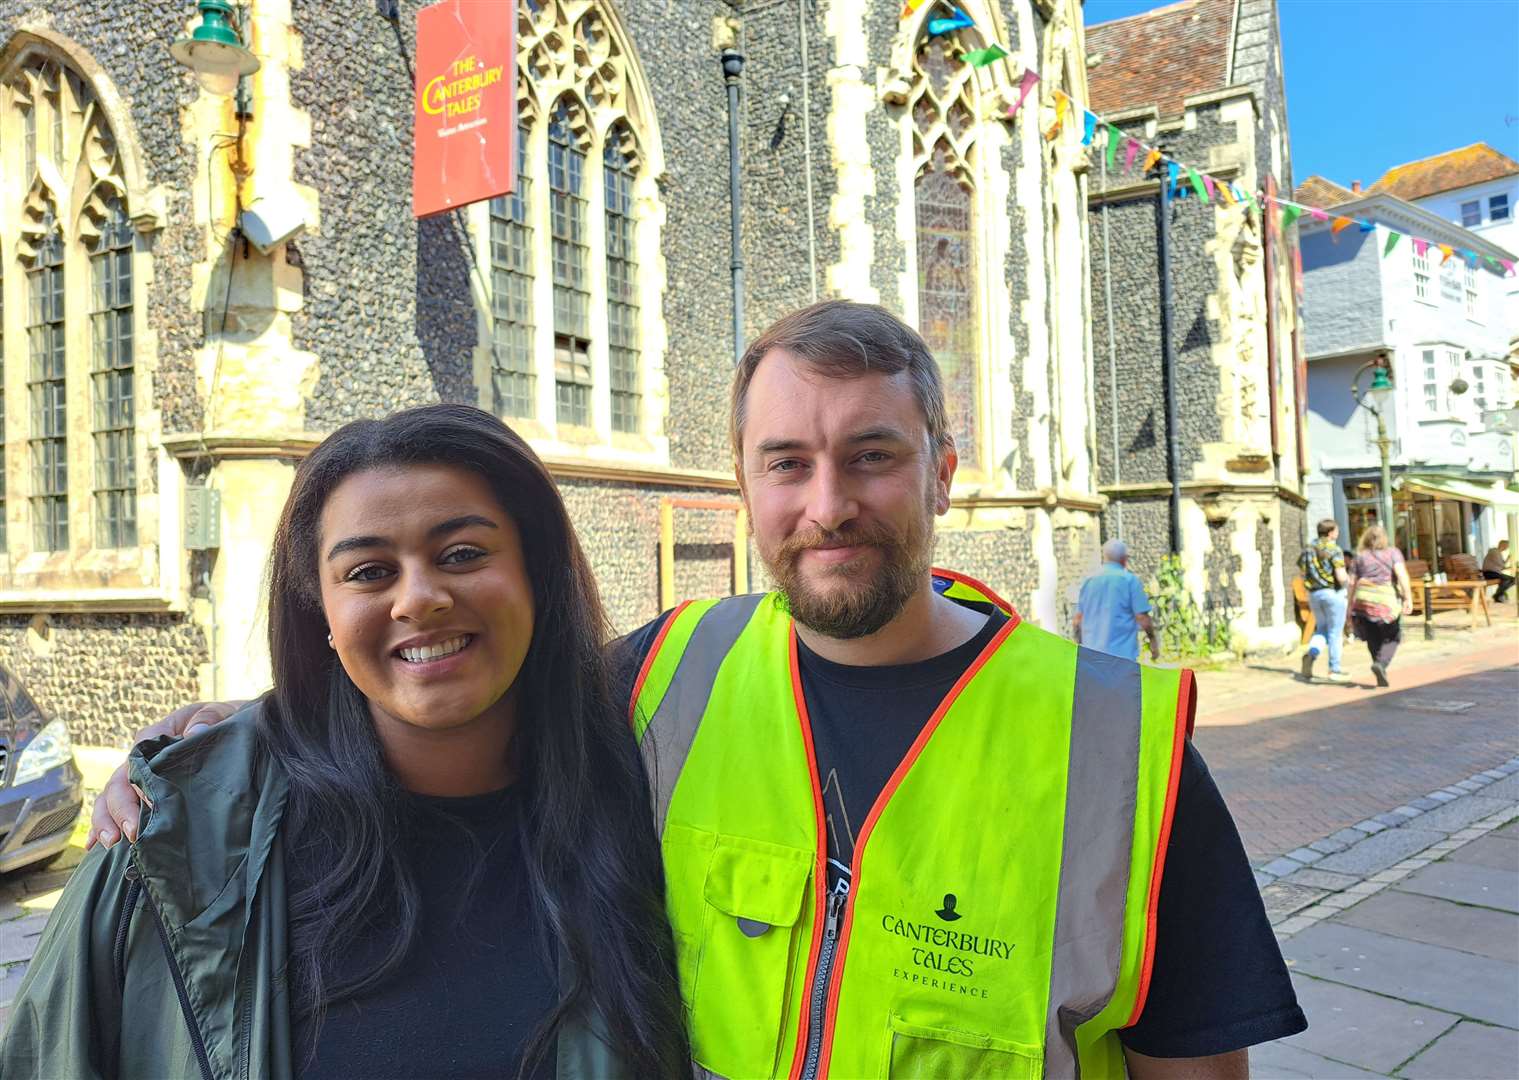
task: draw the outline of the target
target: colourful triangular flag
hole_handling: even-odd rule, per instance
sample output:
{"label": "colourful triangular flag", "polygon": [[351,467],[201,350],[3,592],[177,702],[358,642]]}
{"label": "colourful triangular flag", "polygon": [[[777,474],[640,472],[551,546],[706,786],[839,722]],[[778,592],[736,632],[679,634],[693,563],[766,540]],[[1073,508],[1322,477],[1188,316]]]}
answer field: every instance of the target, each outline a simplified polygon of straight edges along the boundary
{"label": "colourful triangular flag", "polygon": [[1095,134],[1097,117],[1092,112],[1084,110],[1084,130],[1082,140],[1082,146],[1090,146]]}
{"label": "colourful triangular flag", "polygon": [[1209,197],[1200,175],[1195,169],[1189,167],[1187,171],[1189,179],[1194,190],[1205,202],[1209,202]]}
{"label": "colourful triangular flag", "polygon": [[1391,253],[1399,241],[1401,234],[1393,231],[1390,231],[1383,253],[1384,257]]}
{"label": "colourful triangular flag", "polygon": [[1353,223],[1351,219],[1343,216],[1335,217],[1331,230],[1332,234],[1336,236],[1342,231]]}
{"label": "colourful triangular flag", "polygon": [[1500,261],[1509,275],[1515,275],[1515,264],[1513,260],[1505,259],[1500,259]]}
{"label": "colourful triangular flag", "polygon": [[1203,183],[1210,198],[1218,198],[1217,188],[1214,179],[1208,174],[1202,174]]}
{"label": "colourful triangular flag", "polygon": [[1056,117],[1050,128],[1046,131],[1044,136],[1047,141],[1053,141],[1059,134],[1063,126],[1067,110],[1070,103],[1068,98],[1061,91],[1056,91],[1055,105]]}
{"label": "colourful triangular flag", "polygon": [[1453,252],[1452,246],[1445,244],[1438,244],[1437,247],[1442,253],[1441,266],[1451,258]]}
{"label": "colourful triangular flag", "polygon": [[1235,200],[1229,184],[1221,182],[1216,182],[1216,188],[1217,196],[1222,203],[1226,205],[1232,205]]}
{"label": "colourful triangular flag", "polygon": [[1491,256],[1485,256],[1483,257],[1490,267],[1501,272],[1503,268],[1499,260]]}
{"label": "colourful triangular flag", "polygon": [[1111,122],[1107,127],[1106,164],[1110,171],[1116,168],[1116,155],[1119,142],[1121,138],[1121,133]]}
{"label": "colourful triangular flag", "polygon": [[1139,141],[1130,136],[1126,142],[1124,172],[1131,172],[1133,166],[1134,160],[1140,147]]}
{"label": "colourful triangular flag", "polygon": [[1361,219],[1357,219],[1357,225],[1362,233],[1370,233],[1375,229],[1375,225],[1372,221]]}
{"label": "colourful triangular flag", "polygon": [[1429,241],[1419,238],[1413,238],[1411,242],[1414,248],[1415,254],[1420,257],[1425,256],[1430,245]]}
{"label": "colourful triangular flag", "polygon": [[925,4],[929,0],[907,0],[900,17],[904,18],[915,12]]}
{"label": "colourful triangular flag", "polygon": [[1175,197],[1175,189],[1179,187],[1179,164],[1173,161],[1167,161],[1167,168],[1168,176],[1167,181],[1169,186],[1173,191],[1173,197]]}
{"label": "colourful triangular flag", "polygon": [[1145,158],[1142,164],[1142,171],[1147,173],[1161,160],[1162,156],[1160,150],[1151,149]]}
{"label": "colourful triangular flag", "polygon": [[1010,118],[1017,113],[1035,84],[1039,83],[1039,76],[1031,69],[1026,69],[1020,79],[1018,95],[1016,101],[1008,107],[1007,114]]}
{"label": "colourful triangular flag", "polygon": [[975,25],[973,20],[956,6],[952,11],[952,16],[930,19],[927,25],[927,32],[930,37],[951,33],[959,29],[971,27]]}
{"label": "colourful triangular flag", "polygon": [[1282,210],[1280,228],[1284,231],[1293,224],[1302,213],[1302,209],[1294,205],[1284,203],[1279,204]]}
{"label": "colourful triangular flag", "polygon": [[1307,208],[1313,220],[1320,222],[1329,221],[1329,215],[1320,208]]}
{"label": "colourful triangular flag", "polygon": [[1000,59],[1005,58],[1012,55],[994,41],[992,44],[984,48],[967,52],[962,55],[962,60],[977,68],[986,66]]}
{"label": "colourful triangular flag", "polygon": [[1478,257],[1476,252],[1468,249],[1461,252],[1462,255],[1473,269],[1476,269]]}

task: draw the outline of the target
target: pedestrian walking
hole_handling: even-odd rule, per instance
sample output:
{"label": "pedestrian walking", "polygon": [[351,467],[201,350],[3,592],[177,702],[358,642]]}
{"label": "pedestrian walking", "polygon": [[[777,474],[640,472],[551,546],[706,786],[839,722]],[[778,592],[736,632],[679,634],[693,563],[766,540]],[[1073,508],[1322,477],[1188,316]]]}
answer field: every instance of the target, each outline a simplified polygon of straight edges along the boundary
{"label": "pedestrian walking", "polygon": [[[1024,620],[986,585],[931,565],[935,517],[947,513],[957,460],[937,365],[920,335],[881,307],[830,300],[784,317],[750,346],[736,372],[729,417],[739,481],[760,556],[779,587],[775,592],[686,602],[613,645],[629,723],[648,768],[697,1072],[737,1077],[1065,1076],[1224,1079],[1248,1074],[1246,1047],[1294,1034],[1306,1026],[1234,823],[1189,736],[1196,688],[1192,675],[1085,650]],[[120,828],[110,815],[138,812],[135,794],[119,774],[95,806],[98,829]]]}
{"label": "pedestrian walking", "polygon": [[1507,590],[1515,584],[1515,576],[1509,572],[1508,558],[1507,554],[1509,543],[1508,539],[1503,539],[1487,552],[1483,560],[1482,571],[1484,579],[1499,581],[1499,586],[1493,598],[1496,603],[1505,602]]}
{"label": "pedestrian walking", "polygon": [[1318,639],[1322,636],[1328,656],[1329,680],[1335,682],[1349,682],[1341,666],[1342,638],[1346,619],[1348,575],[1342,550],[1338,544],[1339,526],[1335,520],[1327,518],[1317,523],[1317,540],[1300,554],[1299,561],[1317,631],[1302,658],[1301,673],[1303,679],[1311,681],[1315,662],[1319,654]]}
{"label": "pedestrian walking", "polygon": [[1401,640],[1401,617],[1411,612],[1411,588],[1403,554],[1398,548],[1390,544],[1385,529],[1377,523],[1364,530],[1359,540],[1358,549],[1349,569],[1350,606],[1356,635],[1366,643],[1372,661],[1371,668],[1378,686],[1389,686],[1387,672]]}
{"label": "pedestrian walking", "polygon": [[1159,659],[1160,652],[1157,632],[1151,617],[1147,595],[1139,577],[1127,569],[1128,549],[1125,542],[1115,538],[1107,541],[1102,547],[1103,567],[1082,582],[1072,628],[1077,642],[1089,648],[1126,659],[1137,660],[1139,656],[1139,635],[1142,631],[1148,640],[1152,658]]}

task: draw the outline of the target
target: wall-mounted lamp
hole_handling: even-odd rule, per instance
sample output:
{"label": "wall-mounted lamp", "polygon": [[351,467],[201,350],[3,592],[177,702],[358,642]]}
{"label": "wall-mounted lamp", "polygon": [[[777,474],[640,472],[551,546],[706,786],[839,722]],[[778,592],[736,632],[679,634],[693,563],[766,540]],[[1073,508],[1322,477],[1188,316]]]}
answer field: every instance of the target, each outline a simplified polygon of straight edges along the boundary
{"label": "wall-mounted lamp", "polygon": [[232,94],[237,89],[239,78],[258,72],[261,63],[244,44],[236,26],[232,23],[233,7],[225,0],[199,0],[198,7],[201,21],[189,37],[174,42],[169,51],[176,61],[194,72],[199,83],[207,92],[221,96]]}

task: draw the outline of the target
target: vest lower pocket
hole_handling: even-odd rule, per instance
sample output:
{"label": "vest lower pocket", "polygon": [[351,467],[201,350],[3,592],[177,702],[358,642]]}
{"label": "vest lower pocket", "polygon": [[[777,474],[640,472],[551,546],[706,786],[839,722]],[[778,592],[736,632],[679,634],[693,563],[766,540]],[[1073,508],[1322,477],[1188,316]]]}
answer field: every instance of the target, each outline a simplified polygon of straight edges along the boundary
{"label": "vest lower pocket", "polygon": [[892,1080],[1036,1080],[1042,1076],[1043,1056],[1041,1048],[963,1031],[912,1024],[892,1014],[890,1021],[887,1076]]}
{"label": "vest lower pocket", "polygon": [[718,834],[704,880],[700,956],[690,1000],[693,1055],[702,1066],[726,1077],[773,1076],[796,957],[798,925],[813,866],[813,852],[755,840]]}

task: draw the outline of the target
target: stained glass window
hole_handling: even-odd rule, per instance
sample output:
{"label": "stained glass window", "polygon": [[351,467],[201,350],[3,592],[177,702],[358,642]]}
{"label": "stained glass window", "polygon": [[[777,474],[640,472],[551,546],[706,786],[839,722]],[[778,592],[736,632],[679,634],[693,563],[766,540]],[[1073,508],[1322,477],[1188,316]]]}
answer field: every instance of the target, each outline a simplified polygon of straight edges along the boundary
{"label": "stained glass window", "polygon": [[548,162],[554,310],[556,415],[560,423],[589,426],[591,419],[591,403],[589,255],[587,232],[586,154],[568,105],[562,98],[551,114],[548,131]]}
{"label": "stained glass window", "polygon": [[975,421],[979,330],[976,300],[975,239],[971,192],[965,182],[951,172],[942,147],[917,180],[915,190],[917,245],[919,329],[938,362],[943,380],[948,418],[961,464],[975,466],[977,457]]}
{"label": "stained glass window", "polygon": [[137,544],[136,483],[134,444],[134,358],[133,347],[132,228],[119,201],[111,200],[91,252],[92,287],[92,382],[95,477],[94,503],[97,547],[125,547]]}
{"label": "stained glass window", "polygon": [[617,431],[637,432],[640,421],[637,274],[633,204],[634,167],[630,155],[623,150],[626,133],[615,130],[607,137],[604,153],[604,174],[609,353],[612,428]]}
{"label": "stained glass window", "polygon": [[65,327],[64,318],[64,251],[61,232],[50,210],[42,220],[42,234],[36,243],[36,255],[29,270],[29,389],[31,424],[32,491],[30,500],[34,526],[34,546],[41,551],[65,550],[69,544]]}
{"label": "stained glass window", "polygon": [[491,199],[489,207],[492,294],[491,305],[494,362],[493,381],[495,409],[501,415],[516,417],[534,416],[535,380],[533,360],[534,329],[532,307],[532,227],[529,216],[531,180],[527,175],[527,129],[517,128],[517,182],[513,193]]}

